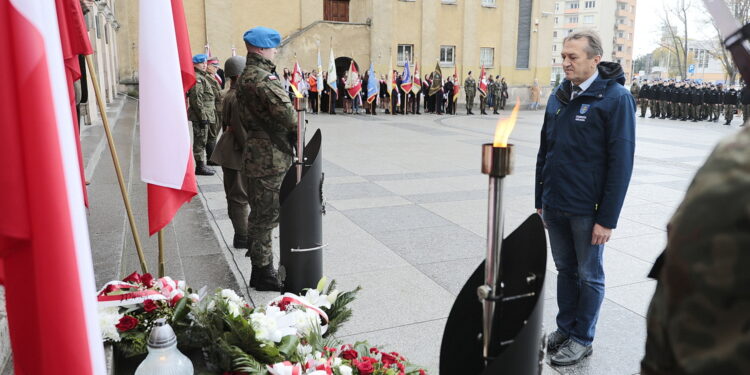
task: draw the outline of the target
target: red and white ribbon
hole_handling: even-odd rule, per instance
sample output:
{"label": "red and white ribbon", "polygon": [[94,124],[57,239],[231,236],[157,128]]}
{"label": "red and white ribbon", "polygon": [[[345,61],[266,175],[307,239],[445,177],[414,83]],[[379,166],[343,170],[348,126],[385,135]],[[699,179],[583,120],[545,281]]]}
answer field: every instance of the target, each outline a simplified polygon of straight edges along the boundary
{"label": "red and white ribbon", "polygon": [[277,305],[285,303],[300,305],[317,313],[323,320],[327,324],[329,320],[327,314],[321,309],[305,301],[298,296],[294,294],[290,293],[285,293],[285,294],[276,298],[269,303],[273,305]]}

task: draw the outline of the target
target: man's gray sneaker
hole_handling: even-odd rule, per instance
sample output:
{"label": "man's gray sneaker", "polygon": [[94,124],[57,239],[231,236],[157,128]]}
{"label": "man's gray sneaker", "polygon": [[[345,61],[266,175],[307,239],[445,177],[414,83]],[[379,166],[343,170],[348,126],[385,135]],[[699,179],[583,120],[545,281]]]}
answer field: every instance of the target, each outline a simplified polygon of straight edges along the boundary
{"label": "man's gray sneaker", "polygon": [[569,338],[563,335],[559,330],[556,330],[547,336],[547,352],[552,353],[556,352],[565,342]]}
{"label": "man's gray sneaker", "polygon": [[559,366],[564,366],[573,365],[579,362],[586,357],[592,354],[593,350],[592,345],[585,346],[569,338],[559,349],[558,351],[551,356],[550,361],[552,365]]}

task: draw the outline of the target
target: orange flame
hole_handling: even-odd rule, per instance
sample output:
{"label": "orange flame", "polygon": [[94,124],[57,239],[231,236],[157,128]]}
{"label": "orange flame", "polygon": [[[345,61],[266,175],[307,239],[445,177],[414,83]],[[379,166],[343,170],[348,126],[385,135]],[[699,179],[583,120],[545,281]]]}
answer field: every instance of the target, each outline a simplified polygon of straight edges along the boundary
{"label": "orange flame", "polygon": [[494,138],[493,147],[507,147],[507,144],[510,134],[514,128],[517,120],[520,104],[520,100],[521,99],[517,98],[516,103],[512,111],[510,118],[500,119],[497,124],[495,133]]}
{"label": "orange flame", "polygon": [[303,96],[301,92],[299,91],[298,90],[295,85],[290,85],[293,91],[295,96],[298,98],[302,98]]}

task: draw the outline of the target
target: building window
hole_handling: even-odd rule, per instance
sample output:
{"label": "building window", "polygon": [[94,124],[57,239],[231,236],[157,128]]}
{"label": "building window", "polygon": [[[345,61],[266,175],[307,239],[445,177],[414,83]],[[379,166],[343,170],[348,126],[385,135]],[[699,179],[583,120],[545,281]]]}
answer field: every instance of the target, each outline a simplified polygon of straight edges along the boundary
{"label": "building window", "polygon": [[555,3],[555,11],[559,11],[560,9],[560,5],[559,3]]}
{"label": "building window", "polygon": [[569,9],[578,9],[579,7],[579,2],[577,1],[573,2],[570,2],[566,3],[566,8]]}
{"label": "building window", "polygon": [[553,58],[553,64],[556,64],[556,58]]}
{"label": "building window", "polygon": [[483,66],[488,67],[490,67],[494,66],[494,48],[489,48],[483,47],[481,48],[480,49],[480,62]]}
{"label": "building window", "polygon": [[414,56],[413,51],[414,47],[410,44],[399,44],[397,48],[397,66],[404,66],[404,62],[408,60],[412,64]]}
{"label": "building window", "polygon": [[620,24],[624,24],[622,25],[626,24],[626,19],[622,17],[621,17],[617,19],[617,23]]}
{"label": "building window", "polygon": [[568,24],[574,23],[578,23],[578,16],[570,16],[566,18],[566,23],[570,23]]}
{"label": "building window", "polygon": [[618,37],[619,38],[623,38],[624,36],[624,32],[621,31],[617,33]]}
{"label": "building window", "polygon": [[617,45],[617,51],[619,52],[623,51],[623,45]]}
{"label": "building window", "polygon": [[596,4],[596,1],[590,0],[584,2],[584,8],[595,8]]}
{"label": "building window", "polygon": [[556,38],[557,36],[557,31],[553,31],[553,37]]}
{"label": "building window", "polygon": [[496,5],[496,0],[482,0],[482,6],[489,7],[495,7]]}
{"label": "building window", "polygon": [[627,4],[625,3],[620,3],[619,5],[619,9],[622,10],[626,10],[627,8]]}
{"label": "building window", "polygon": [[519,0],[518,27],[516,53],[516,69],[529,69],[530,51],[530,44],[532,24],[532,0]]}
{"label": "building window", "polygon": [[553,44],[552,49],[553,51],[557,51],[557,45],[555,44]]}
{"label": "building window", "polygon": [[440,64],[447,65],[451,66],[455,64],[455,46],[440,46]]}
{"label": "building window", "polygon": [[593,24],[594,22],[594,16],[592,15],[587,15],[583,17],[583,23],[586,24]]}
{"label": "building window", "polygon": [[456,4],[456,0],[441,0],[442,4]]}
{"label": "building window", "polygon": [[557,24],[559,23],[559,18],[557,17],[554,18],[554,23]]}

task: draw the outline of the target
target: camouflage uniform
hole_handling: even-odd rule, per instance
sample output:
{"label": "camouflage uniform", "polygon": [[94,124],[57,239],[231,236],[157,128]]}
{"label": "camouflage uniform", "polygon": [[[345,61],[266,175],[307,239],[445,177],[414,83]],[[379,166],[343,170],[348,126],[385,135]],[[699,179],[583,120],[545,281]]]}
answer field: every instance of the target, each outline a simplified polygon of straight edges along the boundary
{"label": "camouflage uniform", "polygon": [[277,76],[272,73],[276,66],[269,60],[255,53],[248,53],[245,69],[240,78],[237,95],[242,123],[247,133],[243,158],[242,174],[246,177],[246,187],[251,208],[248,227],[249,252],[253,267],[264,267],[272,263],[271,231],[278,225],[279,215],[279,192],[281,183],[287,170],[291,165],[293,152],[291,144],[296,142],[296,116],[289,97]]}
{"label": "camouflage uniform", "polygon": [[492,87],[492,94],[494,99],[493,106],[493,114],[498,114],[498,110],[500,107],[501,100],[500,99],[502,95],[502,86],[499,80],[496,80],[493,86]]}
{"label": "camouflage uniform", "polygon": [[467,114],[472,113],[474,99],[476,92],[476,81],[470,76],[465,79],[464,86],[464,90],[466,94],[466,104]]}
{"label": "camouflage uniform", "polygon": [[216,112],[216,121],[210,124],[208,128],[207,140],[207,144],[209,148],[209,155],[216,143],[216,141],[220,132],[221,124],[223,123],[222,114],[222,96],[221,87],[218,81],[207,73],[205,78],[210,82],[210,86],[214,95],[214,100]]}
{"label": "camouflage uniform", "polygon": [[197,163],[205,163],[204,153],[206,145],[208,129],[209,125],[216,122],[215,105],[215,97],[210,85],[211,78],[207,76],[205,72],[196,69],[196,84],[188,91],[189,109],[188,116],[193,128],[193,150],[194,158]]}
{"label": "camouflage uniform", "polygon": [[750,374],[750,271],[750,229],[750,129],[745,129],[721,142],[696,174],[682,202],[668,225],[668,240],[656,290],[648,312],[646,352],[641,364],[642,375],[675,374],[679,375]]}
{"label": "camouflage uniform", "polygon": [[246,242],[249,210],[248,201],[245,185],[245,179],[240,173],[243,163],[243,155],[246,133],[239,116],[236,94],[236,82],[232,80],[230,88],[223,100],[223,114],[226,116],[222,118],[221,126],[223,133],[216,146],[210,160],[222,166],[224,187],[228,206],[228,215],[232,223],[235,233],[234,248],[247,248]]}

